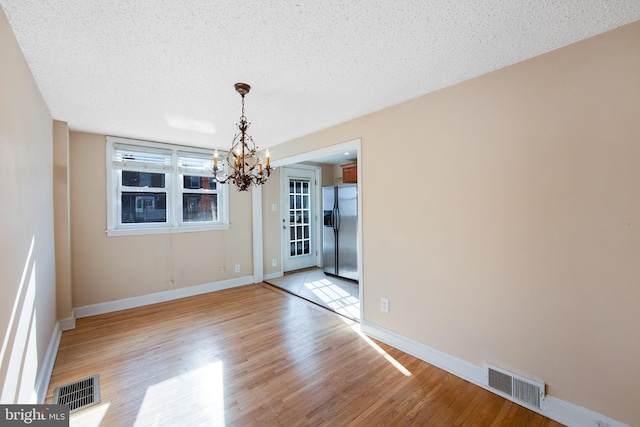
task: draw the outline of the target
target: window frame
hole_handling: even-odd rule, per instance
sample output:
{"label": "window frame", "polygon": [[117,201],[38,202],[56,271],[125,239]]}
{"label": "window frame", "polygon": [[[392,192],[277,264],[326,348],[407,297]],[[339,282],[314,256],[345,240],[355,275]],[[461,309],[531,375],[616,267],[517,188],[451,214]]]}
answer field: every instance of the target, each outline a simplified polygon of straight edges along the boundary
{"label": "window frame", "polygon": [[[107,236],[154,234],[224,230],[229,229],[229,204],[228,185],[217,183],[216,188],[202,193],[207,194],[217,194],[218,219],[214,221],[183,221],[182,199],[184,192],[194,192],[183,188],[183,176],[199,176],[214,177],[205,159],[211,159],[211,169],[213,165],[213,150],[131,139],[107,136],[106,141],[106,160]],[[122,192],[133,192],[145,193],[166,192],[166,222],[156,222],[122,223]],[[121,185],[123,170],[165,174],[165,188],[147,187],[130,187]],[[115,158],[116,153],[122,146],[153,153],[166,154],[169,160],[163,164],[126,163]],[[203,162],[198,170],[186,169],[179,166],[181,157],[201,158]]]}

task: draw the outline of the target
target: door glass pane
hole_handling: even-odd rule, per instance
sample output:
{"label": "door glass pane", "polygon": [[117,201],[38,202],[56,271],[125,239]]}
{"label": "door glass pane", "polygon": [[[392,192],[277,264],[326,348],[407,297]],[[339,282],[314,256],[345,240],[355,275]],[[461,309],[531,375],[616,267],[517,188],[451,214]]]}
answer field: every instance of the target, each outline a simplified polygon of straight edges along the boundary
{"label": "door glass pane", "polygon": [[310,254],[310,185],[310,181],[305,179],[297,179],[291,178],[289,181],[289,187],[290,191],[289,198],[290,204],[289,208],[290,224],[290,233],[291,256],[298,256]]}

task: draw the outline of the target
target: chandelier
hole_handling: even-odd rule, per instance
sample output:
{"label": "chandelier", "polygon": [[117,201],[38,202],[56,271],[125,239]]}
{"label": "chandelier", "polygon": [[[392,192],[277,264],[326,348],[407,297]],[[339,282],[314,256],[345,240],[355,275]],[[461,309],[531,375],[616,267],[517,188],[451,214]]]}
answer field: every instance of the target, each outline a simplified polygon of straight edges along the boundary
{"label": "chandelier", "polygon": [[222,184],[230,182],[236,186],[238,191],[246,191],[253,185],[255,186],[264,184],[267,180],[273,168],[270,167],[270,153],[266,150],[266,163],[264,167],[262,162],[256,155],[256,146],[251,136],[246,133],[250,124],[245,116],[245,96],[250,90],[250,85],[243,83],[236,83],[234,86],[236,90],[242,97],[242,113],[239,121],[236,125],[239,131],[233,138],[231,149],[226,155],[226,160],[220,168],[218,165],[218,151],[216,150],[214,154],[214,164],[213,173],[215,181]]}

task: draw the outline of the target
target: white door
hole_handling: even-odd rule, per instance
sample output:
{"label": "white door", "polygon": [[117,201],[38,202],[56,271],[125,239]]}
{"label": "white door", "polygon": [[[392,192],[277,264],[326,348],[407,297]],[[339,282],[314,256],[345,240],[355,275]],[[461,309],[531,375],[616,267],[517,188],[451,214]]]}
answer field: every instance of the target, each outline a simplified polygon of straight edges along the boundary
{"label": "white door", "polygon": [[299,169],[291,167],[284,167],[283,172],[284,179],[282,192],[283,196],[283,212],[282,225],[284,254],[283,261],[283,272],[317,266],[316,229],[316,195],[315,170]]}

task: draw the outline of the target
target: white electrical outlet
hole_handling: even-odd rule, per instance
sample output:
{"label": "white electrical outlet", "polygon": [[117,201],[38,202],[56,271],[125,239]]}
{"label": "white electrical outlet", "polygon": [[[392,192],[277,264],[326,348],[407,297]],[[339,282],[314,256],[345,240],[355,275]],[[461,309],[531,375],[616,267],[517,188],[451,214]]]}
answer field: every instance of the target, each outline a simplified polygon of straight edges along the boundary
{"label": "white electrical outlet", "polygon": [[276,212],[277,210],[277,204],[272,204],[272,211]]}
{"label": "white electrical outlet", "polygon": [[273,267],[277,266],[277,259],[272,259],[272,266],[275,266]]}
{"label": "white electrical outlet", "polygon": [[380,310],[383,312],[388,313],[389,311],[389,300],[386,298],[381,298],[380,301]]}
{"label": "white electrical outlet", "polygon": [[240,273],[240,265],[235,265],[234,268],[234,272],[236,273]]}

